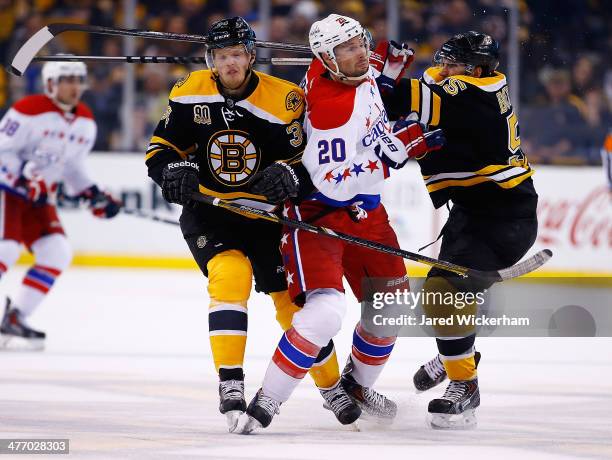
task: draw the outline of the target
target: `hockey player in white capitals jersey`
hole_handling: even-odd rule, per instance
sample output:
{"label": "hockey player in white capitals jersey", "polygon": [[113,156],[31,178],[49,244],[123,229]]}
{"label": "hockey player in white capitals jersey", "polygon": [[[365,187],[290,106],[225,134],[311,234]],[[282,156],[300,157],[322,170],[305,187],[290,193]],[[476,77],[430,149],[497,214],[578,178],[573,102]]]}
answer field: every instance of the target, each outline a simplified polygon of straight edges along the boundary
{"label": "hockey player in white capitals jersey", "polygon": [[[384,181],[389,175],[389,168],[400,168],[412,157],[420,157],[444,144],[440,129],[425,136],[419,123],[401,123],[397,132],[392,132],[375,80],[377,74],[369,64],[369,42],[362,26],[354,19],[334,14],[312,25],[309,36],[310,46],[315,57],[305,77],[307,111],[305,126],[308,141],[302,161],[316,189],[299,204],[286,203],[284,215],[399,248],[396,237],[380,199]],[[409,288],[404,259],[299,230],[285,228],[281,245],[290,295],[296,304],[304,306],[293,316],[292,327],[283,334],[267,370],[262,386],[247,409],[242,432],[247,433],[270,424],[273,417],[311,367],[319,351],[340,330],[346,307],[343,284],[344,275],[358,301],[362,300],[362,278],[369,277],[393,279],[393,290]],[[395,337],[378,337],[358,323],[354,330],[352,350],[337,391],[352,398],[367,416],[390,419],[396,415],[396,405],[372,389],[394,346]]]}
{"label": "hockey player in white capitals jersey", "polygon": [[63,182],[68,194],[87,201],[95,216],[109,218],[115,216],[120,211],[120,202],[99,189],[85,171],[85,160],[94,143],[97,129],[90,110],[79,100],[85,88],[87,72],[85,64],[74,62],[51,62],[44,65],[42,75],[45,94],[27,96],[15,103],[0,121],[0,277],[17,261],[22,243],[35,256],[35,263],[26,273],[21,286],[12,301],[8,298],[0,329],[0,346],[11,346],[16,342],[24,342],[30,348],[41,348],[44,344],[45,333],[28,327],[26,319],[40,304],[62,271],[68,267],[71,259],[71,250],[56,212],[55,202],[58,183]]}

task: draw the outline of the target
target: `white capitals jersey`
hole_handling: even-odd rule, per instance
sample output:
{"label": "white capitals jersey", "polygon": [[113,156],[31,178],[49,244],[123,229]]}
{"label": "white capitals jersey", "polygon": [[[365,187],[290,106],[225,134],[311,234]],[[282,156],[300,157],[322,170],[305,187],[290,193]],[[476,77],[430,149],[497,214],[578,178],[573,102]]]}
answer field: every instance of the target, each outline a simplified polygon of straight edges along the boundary
{"label": "white capitals jersey", "polygon": [[15,103],[0,121],[0,187],[12,191],[16,181],[21,175],[30,176],[35,175],[41,177],[50,189],[59,182],[65,182],[68,195],[76,195],[94,184],[86,172],[85,159],[94,144],[97,128],[91,112],[85,104],[79,103],[72,113],[65,113],[43,94],[27,96]]}
{"label": "white capitals jersey", "polygon": [[389,170],[376,153],[381,147],[389,157],[406,158],[406,149],[399,139],[390,134],[391,127],[376,84],[374,69],[370,68],[369,77],[356,87],[333,81],[321,75],[326,71],[318,60],[314,60],[308,71],[304,82],[307,105],[307,112],[304,124],[308,142],[302,160],[318,192],[310,197],[332,206],[348,206],[356,203],[365,209],[372,209],[379,205],[384,179],[389,176]]}

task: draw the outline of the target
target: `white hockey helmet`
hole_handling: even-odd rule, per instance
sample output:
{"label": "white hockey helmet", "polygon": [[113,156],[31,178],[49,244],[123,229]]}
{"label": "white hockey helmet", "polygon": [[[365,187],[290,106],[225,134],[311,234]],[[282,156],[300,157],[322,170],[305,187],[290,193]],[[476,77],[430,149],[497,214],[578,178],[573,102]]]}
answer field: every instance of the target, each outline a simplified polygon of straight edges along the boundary
{"label": "white hockey helmet", "polygon": [[[57,84],[60,78],[72,76],[82,77],[84,83],[87,76],[87,66],[82,62],[56,61],[51,62],[46,62],[42,68],[42,74],[43,86],[45,94],[55,100],[57,93]],[[51,80],[52,82],[51,88],[49,88],[48,81]],[[85,89],[85,83],[82,88]]]}
{"label": "white hockey helmet", "polygon": [[[356,77],[349,77],[340,72],[334,51],[335,47],[355,37],[363,37],[368,53],[370,52],[369,39],[370,36],[357,20],[349,17],[336,14],[331,14],[323,19],[315,22],[311,27],[309,34],[309,42],[311,50],[313,53],[331,73],[343,79],[354,80],[361,80],[368,74]],[[329,67],[323,60],[323,56],[327,56],[332,62],[335,68]]]}

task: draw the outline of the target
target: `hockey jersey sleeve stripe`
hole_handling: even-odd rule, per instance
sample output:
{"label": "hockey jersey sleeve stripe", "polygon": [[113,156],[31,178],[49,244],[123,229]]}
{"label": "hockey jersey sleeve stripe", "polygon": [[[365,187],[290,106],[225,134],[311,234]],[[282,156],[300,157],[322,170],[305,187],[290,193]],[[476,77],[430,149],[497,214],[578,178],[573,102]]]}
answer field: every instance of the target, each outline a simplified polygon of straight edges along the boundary
{"label": "hockey jersey sleeve stripe", "polygon": [[303,151],[302,151],[298,153],[294,155],[294,156],[282,161],[290,165],[293,165],[298,163],[302,161],[302,159]]}
{"label": "hockey jersey sleeve stripe", "polygon": [[440,122],[441,108],[441,100],[440,96],[432,92],[432,103],[431,116],[431,120],[428,124],[429,126],[434,127],[438,126]]}
{"label": "hockey jersey sleeve stripe", "polygon": [[502,188],[506,189],[513,188],[535,173],[532,169],[516,168],[512,168],[512,170],[493,175],[474,175],[467,177],[460,177],[433,182],[426,182],[428,192],[431,193],[445,188],[454,186],[467,187],[480,184],[484,182],[493,182]]}
{"label": "hockey jersey sleeve stripe", "polygon": [[421,105],[420,96],[421,98],[420,91],[420,82],[415,79],[411,79],[411,112],[419,112]]}
{"label": "hockey jersey sleeve stripe", "polygon": [[161,148],[156,148],[152,150],[147,152],[145,156],[145,161],[149,160],[151,158],[156,154],[162,150]]}
{"label": "hockey jersey sleeve stripe", "polygon": [[431,97],[432,91],[425,85],[421,85],[421,104],[420,117],[419,121],[427,126],[430,117]]}
{"label": "hockey jersey sleeve stripe", "polygon": [[156,143],[164,146],[169,147],[176,151],[183,159],[196,150],[196,146],[195,144],[191,146],[185,150],[180,149],[170,142],[162,138],[157,136],[152,136],[150,143],[151,145]]}
{"label": "hockey jersey sleeve stripe", "polygon": [[410,82],[411,87],[410,96],[410,111],[415,112],[419,114],[419,121],[424,124],[430,126],[438,126],[440,122],[442,101],[439,95],[435,94],[426,84],[416,79],[411,79]]}
{"label": "hockey jersey sleeve stripe", "polygon": [[516,169],[528,169],[509,165],[489,165],[474,172],[470,171],[464,172],[448,172],[431,175],[424,175],[423,177],[426,183],[427,184],[444,179],[464,178],[476,175],[489,176],[497,174],[506,171]]}

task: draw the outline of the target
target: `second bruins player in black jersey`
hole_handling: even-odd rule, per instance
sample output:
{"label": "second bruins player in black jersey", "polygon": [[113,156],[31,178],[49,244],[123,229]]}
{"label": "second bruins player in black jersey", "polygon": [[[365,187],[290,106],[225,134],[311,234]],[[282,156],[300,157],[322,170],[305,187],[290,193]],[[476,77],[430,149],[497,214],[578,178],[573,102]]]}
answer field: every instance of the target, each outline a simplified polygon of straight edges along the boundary
{"label": "second bruins player in black jersey", "polygon": [[[442,241],[438,258],[480,270],[496,270],[516,264],[534,243],[537,232],[537,195],[531,178],[533,171],[521,149],[518,121],[510,101],[508,86],[504,75],[497,71],[500,45],[488,35],[472,31],[452,36],[434,56],[434,66],[426,70],[422,79],[404,79],[396,83],[392,80],[396,75],[380,75],[379,86],[393,89],[383,94],[384,103],[392,118],[405,117],[416,119],[429,127],[442,129],[447,142],[439,151],[418,160],[423,177],[434,206],[438,208],[449,202],[453,203],[448,220],[441,233]],[[474,410],[480,403],[476,366],[478,357],[474,351],[475,335],[473,327],[435,328],[439,354],[415,373],[414,383],[419,390],[429,389],[449,377],[450,383],[443,397],[429,403],[430,423],[435,428],[451,428],[476,424]],[[424,290],[436,292],[477,292],[489,287],[489,283],[467,281],[442,270],[434,268],[429,271]],[[476,312],[476,304],[462,309],[454,306],[423,305],[426,314],[431,317],[449,317],[459,314],[472,314]],[[410,51],[386,42],[379,45],[378,53],[396,56]],[[395,126],[402,127],[402,119]]]}
{"label": "second bruins player in black jersey", "polygon": [[[220,412],[226,414],[230,431],[234,430],[240,414],[246,410],[243,364],[247,333],[247,304],[254,275],[256,290],[269,294],[274,301],[278,321],[285,330],[290,327],[293,314],[297,309],[288,296],[284,268],[280,253],[281,227],[269,222],[240,216],[219,208],[195,204],[190,197],[197,191],[227,200],[236,200],[256,207],[273,208],[269,200],[276,202],[297,194],[299,185],[291,165],[299,163],[304,146],[301,122],[304,109],[304,94],[295,84],[252,70],[255,59],[255,34],[243,18],[235,17],[214,23],[208,33],[206,57],[209,70],[195,71],[175,84],[169,96],[169,104],[152,137],[145,157],[149,175],[161,186],[164,198],[170,202],[184,205],[179,224],[189,248],[204,275],[208,277],[209,307],[209,334],[214,363],[219,375]],[[359,416],[360,410],[347,396],[336,391],[340,377],[334,345],[332,341],[321,350],[311,374],[329,406],[343,409],[333,412],[342,423],[351,423]],[[286,173],[274,174],[276,181],[270,191],[263,185],[262,196],[248,191],[254,183],[269,184],[268,180],[252,179],[268,177],[275,167]],[[343,397],[349,404],[338,404],[337,397]]]}

